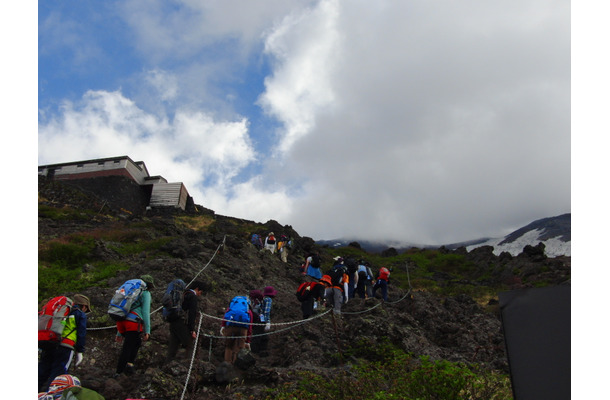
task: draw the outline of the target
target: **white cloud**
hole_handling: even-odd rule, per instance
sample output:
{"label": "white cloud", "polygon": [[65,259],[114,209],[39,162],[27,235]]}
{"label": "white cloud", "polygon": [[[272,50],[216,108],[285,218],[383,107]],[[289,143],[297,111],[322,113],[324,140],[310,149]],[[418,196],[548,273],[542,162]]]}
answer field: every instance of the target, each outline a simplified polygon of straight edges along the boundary
{"label": "white cloud", "polygon": [[[120,4],[119,10],[130,30],[125,36],[143,64],[124,73],[132,91],[89,91],[78,104],[66,102],[56,117],[42,109],[39,130],[39,161],[46,163],[124,154],[145,161],[152,173],[185,183],[195,201],[222,214],[263,221],[271,218],[293,226],[303,235],[328,239],[339,236],[400,239],[422,243],[445,243],[487,236],[500,237],[498,229],[517,228],[533,220],[570,211],[570,2],[565,0],[521,0],[499,4],[472,0],[461,2],[379,2],[325,0],[305,2],[266,1],[257,3],[184,1],[171,3],[131,0]],[[271,70],[264,80],[264,92],[250,94],[279,125],[251,127],[258,117],[231,108],[243,98],[236,88],[253,91],[262,84],[243,71],[268,59]]]}
{"label": "white cloud", "polygon": [[265,106],[285,124],[284,151],[293,150],[285,160],[298,164],[307,183],[303,196],[297,199],[290,220],[315,236],[327,238],[343,235],[410,238],[425,242],[455,241],[489,234],[500,225],[569,211],[570,170],[569,79],[569,7],[564,3],[531,2],[499,6],[476,2],[433,4],[380,2],[365,8],[359,3],[321,2],[314,11],[287,19],[268,38],[266,49],[279,60],[273,75],[266,80]]}
{"label": "white cloud", "polygon": [[338,4],[333,1],[321,1],[317,7],[307,11],[288,15],[269,34],[265,41],[265,52],[273,58],[274,74],[265,80],[266,89],[258,101],[267,112],[275,117],[284,124],[284,129],[278,149],[283,154],[300,138],[310,133],[314,126],[317,115],[333,106],[334,101],[333,86],[331,80],[334,69],[334,62],[341,38],[336,26],[339,10]]}

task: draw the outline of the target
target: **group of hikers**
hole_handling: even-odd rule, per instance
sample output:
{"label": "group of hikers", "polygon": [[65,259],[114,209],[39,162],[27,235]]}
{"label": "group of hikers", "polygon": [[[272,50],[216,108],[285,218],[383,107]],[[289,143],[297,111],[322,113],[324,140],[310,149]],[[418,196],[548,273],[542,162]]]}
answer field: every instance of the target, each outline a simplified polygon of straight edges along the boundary
{"label": "group of hikers", "polygon": [[277,253],[282,261],[286,263],[288,259],[289,250],[292,248],[292,241],[290,237],[284,234],[281,234],[277,236],[273,232],[269,232],[267,236],[263,237],[260,233],[253,233],[251,236],[251,241],[252,245],[259,250],[267,250],[273,254]]}
{"label": "group of hikers", "polygon": [[[98,393],[80,386],[80,381],[75,375],[66,374],[72,365],[77,366],[83,361],[87,331],[87,315],[91,310],[90,299],[81,294],[76,294],[71,297],[59,296],[49,300],[39,313],[39,339],[38,390],[40,399],[88,398],[103,399]],[[155,281],[151,275],[146,274],[137,279],[129,279],[117,289],[108,307],[108,314],[116,323],[116,342],[122,344],[113,378],[118,378],[122,375],[132,375],[135,371],[134,363],[142,343],[150,339],[151,289],[155,288]],[[271,286],[267,286],[262,290],[251,290],[248,296],[237,296],[232,299],[221,322],[220,332],[225,338],[224,361],[233,365],[241,349],[245,348],[261,356],[268,356],[268,337],[263,334],[271,329],[271,317],[272,301],[278,292]],[[193,350],[194,340],[197,336],[195,327],[198,311],[198,299],[208,288],[202,281],[194,280],[188,286],[180,278],[169,283],[162,299],[162,314],[169,327],[169,340],[165,363],[171,362],[182,347],[187,355]],[[66,397],[65,391],[73,387],[78,387],[80,397]]]}
{"label": "group of hikers", "polygon": [[321,268],[321,258],[319,252],[314,252],[307,256],[300,268],[301,273],[308,279],[299,286],[296,295],[301,304],[304,320],[312,315],[319,304],[325,304],[332,308],[335,314],[340,314],[342,305],[347,303],[349,299],[357,297],[364,299],[374,298],[379,290],[384,301],[388,301],[388,285],[390,281],[390,270],[384,266],[380,268],[378,274],[374,275],[369,262],[364,260],[356,261],[351,255],[345,258],[338,256],[334,258],[333,266],[324,275]]}
{"label": "group of hikers", "polygon": [[[52,399],[67,398],[64,391],[74,398],[104,399],[98,393],[80,386],[80,379],[67,373],[71,365],[77,366],[82,362],[85,349],[87,329],[87,314],[92,310],[89,298],[82,294],[76,294],[71,297],[59,296],[49,300],[39,313],[39,343],[38,388],[40,399]],[[350,257],[335,257],[333,266],[323,275],[319,251],[308,255],[300,268],[304,280],[296,290],[296,296],[301,305],[303,319],[310,318],[322,305],[332,308],[335,314],[340,314],[342,305],[357,296],[364,299],[373,298],[380,289],[383,301],[387,301],[390,270],[382,266],[375,277],[368,262]],[[126,281],[116,291],[108,307],[108,314],[116,323],[116,342],[122,344],[113,378],[123,375],[132,375],[135,371],[134,363],[142,343],[150,339],[151,327],[151,289],[156,288],[152,275],[146,274],[139,278]],[[273,286],[266,286],[262,290],[252,289],[247,296],[236,296],[232,298],[222,319],[220,333],[225,342],[224,361],[234,365],[241,350],[246,349],[262,357],[268,356],[268,333],[271,329],[271,313],[273,301],[278,292]],[[199,307],[197,299],[209,289],[202,281],[194,280],[187,286],[182,279],[176,279],[169,283],[161,301],[163,319],[168,323],[169,340],[165,362],[170,362],[176,357],[180,348],[185,348],[185,354],[191,353],[197,334],[195,327]],[[286,253],[290,242],[283,234],[278,241],[271,231],[260,249],[267,249],[273,253],[279,249]],[[76,388],[90,397],[75,397],[71,388]]]}

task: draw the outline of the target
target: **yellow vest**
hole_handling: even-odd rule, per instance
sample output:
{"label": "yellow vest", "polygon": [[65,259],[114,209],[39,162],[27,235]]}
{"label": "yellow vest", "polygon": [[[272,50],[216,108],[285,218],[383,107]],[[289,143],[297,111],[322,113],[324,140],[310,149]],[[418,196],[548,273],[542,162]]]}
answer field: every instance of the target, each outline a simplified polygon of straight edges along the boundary
{"label": "yellow vest", "polygon": [[64,322],[65,326],[62,335],[62,339],[61,344],[65,346],[73,348],[74,344],[76,343],[77,335],[75,316],[73,315],[69,315]]}

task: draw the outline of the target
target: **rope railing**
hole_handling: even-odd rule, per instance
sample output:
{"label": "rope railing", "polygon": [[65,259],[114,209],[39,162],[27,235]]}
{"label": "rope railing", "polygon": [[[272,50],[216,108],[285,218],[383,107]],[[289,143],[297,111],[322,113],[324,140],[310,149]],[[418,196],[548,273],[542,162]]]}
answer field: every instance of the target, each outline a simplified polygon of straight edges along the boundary
{"label": "rope railing", "polygon": [[197,333],[193,347],[193,350],[187,375],[184,386],[182,394],[180,400],[184,399],[184,398],[188,384],[191,374],[197,349],[198,341],[199,337],[203,318],[200,317]]}
{"label": "rope railing", "polygon": [[[195,281],[198,276],[209,266],[222,247],[224,247],[226,240],[226,235],[225,235],[222,242],[217,248],[212,256],[208,262],[193,278],[186,286],[190,285],[191,283]],[[102,330],[116,328],[115,324],[110,326],[90,328],[86,329],[92,331],[98,330]],[[151,315],[155,313],[160,311],[163,307],[162,306],[150,312]]]}
{"label": "rope railing", "polygon": [[[189,367],[183,389],[180,399],[183,400],[190,380],[200,336],[206,337],[210,339],[209,357],[211,361],[212,343],[212,339],[243,338],[249,336],[230,336],[201,333],[201,326],[204,317],[218,321],[223,321],[228,322],[228,320],[200,312],[199,322],[191,357]],[[331,307],[326,310],[318,313],[308,318],[299,320],[270,323],[259,323],[251,322],[248,324],[263,326],[268,324],[272,327],[278,327],[282,326],[285,328],[277,329],[259,334],[253,334],[248,337],[258,337],[282,333],[303,325],[325,316],[333,310]],[[364,314],[373,310],[378,307],[385,305],[398,303],[406,298],[412,292],[412,288],[407,264],[406,268],[409,287],[405,295],[395,301],[382,301],[367,309],[355,312],[350,312],[342,311],[341,314],[352,315]],[[217,248],[208,262],[193,278],[187,285],[187,287],[202,273],[207,269],[220,250],[225,245],[226,235],[225,235],[222,242]],[[90,331],[110,329],[117,327],[113,325],[111,326],[86,328]],[[152,314],[159,311],[164,307],[160,307],[150,312]]]}

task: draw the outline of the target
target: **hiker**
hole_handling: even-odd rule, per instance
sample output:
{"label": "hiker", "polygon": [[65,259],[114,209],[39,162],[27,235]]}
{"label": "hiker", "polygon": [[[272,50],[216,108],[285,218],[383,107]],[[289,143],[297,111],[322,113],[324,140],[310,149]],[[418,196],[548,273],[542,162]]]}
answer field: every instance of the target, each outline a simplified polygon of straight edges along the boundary
{"label": "hiker", "polygon": [[253,233],[251,237],[251,242],[256,249],[260,251],[263,247],[262,237],[257,233]]}
{"label": "hiker", "polygon": [[122,349],[118,361],[114,378],[118,377],[122,373],[129,375],[133,374],[135,370],[134,362],[143,341],[149,340],[150,336],[150,319],[151,295],[149,290],[155,287],[154,280],[151,275],[142,275],[140,279],[146,284],[138,299],[134,302],[126,319],[117,321],[117,334],[115,339],[117,343],[122,343]]}
{"label": "hiker", "polygon": [[64,326],[61,341],[54,343],[40,343],[41,351],[38,367],[38,390],[44,392],[48,391],[50,382],[59,375],[66,374],[72,362],[74,355],[76,360],[74,365],[77,366],[82,362],[85,348],[87,328],[87,315],[91,310],[90,302],[89,298],[81,294],[75,294],[73,297],[73,302],[68,316],[64,322]]}
{"label": "hiker", "polygon": [[348,256],[344,259],[344,263],[346,266],[349,279],[348,288],[348,298],[350,299],[355,297],[355,289],[358,282],[357,271],[358,267],[358,263],[353,256]]}
{"label": "hiker", "polygon": [[262,308],[263,294],[260,290],[254,289],[249,292],[249,296],[250,306],[253,314],[253,318],[252,322],[255,323],[260,322],[260,316],[262,312]]}
{"label": "hiker", "polygon": [[279,239],[277,243],[277,250],[280,256],[280,259],[286,264],[287,260],[288,255],[291,241],[290,240],[286,235],[282,234]]}
{"label": "hiker", "polygon": [[272,286],[266,286],[263,291],[263,297],[261,305],[261,311],[259,318],[261,325],[253,325],[253,336],[251,346],[252,352],[260,355],[261,356],[268,356],[268,336],[264,333],[270,331],[271,326],[270,321],[270,317],[273,299],[276,296],[277,292]]}
{"label": "hiker", "polygon": [[251,290],[249,294],[250,306],[253,315],[252,322],[252,330],[253,334],[251,342],[251,348],[253,352],[256,346],[259,339],[257,335],[264,332],[264,326],[256,324],[261,324],[261,316],[263,312],[263,292],[259,290],[255,289],[256,290]]}
{"label": "hiker", "polygon": [[195,327],[198,309],[198,299],[203,293],[206,288],[204,283],[200,281],[193,281],[184,293],[182,304],[179,306],[187,314],[181,313],[175,318],[169,321],[169,325],[170,337],[166,362],[171,361],[176,355],[180,346],[184,346],[187,355],[193,350],[193,341],[196,337],[197,333]]}
{"label": "hiker", "polygon": [[322,273],[320,269],[321,265],[321,259],[318,251],[308,256],[305,263],[304,270],[303,274],[311,277],[318,280],[322,277]]}
{"label": "hiker", "polygon": [[250,345],[252,338],[252,327],[253,315],[247,296],[237,296],[232,299],[221,323],[220,334],[225,337],[225,348],[224,361],[231,364],[234,364],[241,349],[245,348],[250,350]]}
{"label": "hiker", "polygon": [[378,289],[381,289],[381,292],[383,300],[386,301],[388,300],[388,286],[390,279],[389,280],[390,275],[390,271],[387,267],[382,267],[379,272],[376,282],[373,288],[372,295],[374,297]]}
{"label": "hiker", "polygon": [[314,314],[316,308],[322,305],[325,299],[325,289],[331,286],[331,277],[325,274],[320,280],[320,282],[308,281],[301,283],[297,289],[296,294],[297,299],[301,302],[301,308],[303,316],[303,319],[307,319]]}
{"label": "hiker", "polygon": [[360,298],[366,299],[372,297],[372,285],[373,275],[369,262],[365,262],[358,266],[356,292]]}
{"label": "hiker", "polygon": [[273,255],[275,253],[276,247],[276,239],[273,232],[270,232],[266,238],[265,237],[264,247],[265,249],[270,251]]}
{"label": "hiker", "polygon": [[342,264],[338,264],[330,271],[329,276],[331,280],[331,286],[325,289],[325,296],[328,302],[333,309],[333,314],[340,314],[342,305],[348,303],[348,286],[349,278],[347,274],[347,268]]}
{"label": "hiker", "polygon": [[77,399],[99,400],[103,400],[105,398],[95,391],[81,386],[80,379],[73,375],[67,374],[63,374],[58,376],[50,383],[48,391],[39,393],[37,398],[40,400]]}

